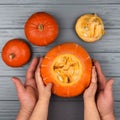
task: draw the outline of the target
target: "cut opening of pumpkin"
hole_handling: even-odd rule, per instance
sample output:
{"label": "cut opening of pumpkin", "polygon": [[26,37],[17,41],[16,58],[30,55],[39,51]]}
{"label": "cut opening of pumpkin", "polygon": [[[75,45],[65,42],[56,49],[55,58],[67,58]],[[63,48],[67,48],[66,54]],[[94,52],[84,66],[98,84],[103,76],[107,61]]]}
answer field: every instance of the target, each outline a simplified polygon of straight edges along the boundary
{"label": "cut opening of pumpkin", "polygon": [[56,58],[53,63],[52,68],[53,69],[53,73],[57,79],[58,80],[63,83],[72,83],[80,79],[80,75],[82,67],[81,66],[80,60],[76,57],[74,55],[68,54],[63,54],[65,55],[61,55],[57,57]]}

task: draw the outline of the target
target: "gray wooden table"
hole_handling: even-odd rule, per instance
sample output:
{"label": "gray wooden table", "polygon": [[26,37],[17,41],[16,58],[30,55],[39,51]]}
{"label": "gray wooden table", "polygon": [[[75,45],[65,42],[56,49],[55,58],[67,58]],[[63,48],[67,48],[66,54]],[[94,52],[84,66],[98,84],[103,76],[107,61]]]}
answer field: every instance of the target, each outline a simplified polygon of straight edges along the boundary
{"label": "gray wooden table", "polygon": [[[73,41],[77,43],[82,45],[90,54],[92,58],[99,60],[102,66],[104,72],[107,77],[114,77],[115,79],[114,87],[113,87],[115,107],[115,113],[117,120],[120,120],[120,62],[120,0],[0,0],[0,52],[1,52],[3,45],[9,40],[13,38],[22,38],[26,40],[24,33],[24,24],[26,20],[29,16],[35,12],[40,11],[45,11],[50,13],[55,16],[59,24],[60,28],[60,32],[59,36],[55,42],[46,47],[38,47],[31,45],[33,50],[33,58],[35,55],[40,56],[45,54],[49,49],[58,44],[69,41]],[[11,80],[10,80],[12,76],[19,76],[24,82],[25,72],[27,68],[30,63],[20,68],[11,68],[5,65],[0,56],[0,120],[15,120],[16,115],[19,109],[19,104],[15,88]],[[103,20],[105,24],[105,28],[106,32],[105,36],[99,41],[94,43],[87,43],[83,42],[79,39],[75,33],[74,29],[74,25],[77,17],[85,13],[95,13],[99,15]],[[77,97],[68,99],[64,98],[60,98],[56,96],[52,96],[50,104],[49,115],[48,120],[83,120],[83,102],[82,95]]]}

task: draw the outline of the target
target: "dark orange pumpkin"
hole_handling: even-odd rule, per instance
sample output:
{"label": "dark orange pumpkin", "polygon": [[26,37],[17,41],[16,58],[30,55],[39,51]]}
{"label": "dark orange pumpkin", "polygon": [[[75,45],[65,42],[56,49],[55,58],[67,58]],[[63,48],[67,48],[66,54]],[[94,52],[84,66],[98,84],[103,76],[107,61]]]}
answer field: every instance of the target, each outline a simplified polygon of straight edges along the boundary
{"label": "dark orange pumpkin", "polygon": [[27,21],[25,25],[25,34],[28,40],[32,43],[36,45],[41,46],[47,45],[51,43],[55,40],[58,35],[59,29],[58,30],[58,25],[54,17],[51,15],[47,13],[43,12],[38,12],[34,14],[33,14]]}
{"label": "dark orange pumpkin", "polygon": [[4,46],[2,50],[2,58],[5,63],[9,66],[14,67],[19,67],[25,64],[29,61],[31,54],[30,48],[29,47],[23,40],[19,39],[13,39],[9,41],[4,45]]}
{"label": "dark orange pumpkin", "polygon": [[87,52],[82,47],[75,43],[65,43],[55,47],[48,52],[43,59],[41,65],[41,75],[45,84],[50,83],[54,84],[53,85],[52,92],[57,95],[59,96],[66,97],[71,97],[76,96],[82,93],[88,86],[90,82],[91,77],[91,73],[92,65],[91,59]]}

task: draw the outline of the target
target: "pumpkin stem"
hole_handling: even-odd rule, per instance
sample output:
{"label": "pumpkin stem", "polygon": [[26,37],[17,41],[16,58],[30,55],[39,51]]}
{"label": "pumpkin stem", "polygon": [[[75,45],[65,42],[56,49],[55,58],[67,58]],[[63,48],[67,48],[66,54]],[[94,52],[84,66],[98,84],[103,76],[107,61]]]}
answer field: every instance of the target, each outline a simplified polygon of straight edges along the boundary
{"label": "pumpkin stem", "polygon": [[39,30],[42,31],[44,30],[44,25],[43,24],[39,24],[38,27]]}
{"label": "pumpkin stem", "polygon": [[10,59],[12,60],[15,56],[14,52],[13,54],[12,52],[9,56]]}

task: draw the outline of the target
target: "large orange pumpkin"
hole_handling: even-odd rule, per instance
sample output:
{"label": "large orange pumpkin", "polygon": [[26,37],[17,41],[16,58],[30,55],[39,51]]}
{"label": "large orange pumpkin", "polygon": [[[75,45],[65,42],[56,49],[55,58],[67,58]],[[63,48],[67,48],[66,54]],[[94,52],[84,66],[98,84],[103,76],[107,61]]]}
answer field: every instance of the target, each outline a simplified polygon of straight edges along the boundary
{"label": "large orange pumpkin", "polygon": [[91,73],[92,65],[91,59],[87,52],[82,47],[75,43],[64,43],[53,48],[46,54],[42,61],[41,68],[41,75],[45,84],[50,83],[54,84],[53,85],[52,92],[57,95],[59,96],[66,97],[71,97],[76,96],[82,93],[88,86],[90,82],[91,77]]}
{"label": "large orange pumpkin", "polygon": [[58,25],[54,17],[51,15],[45,12],[38,12],[34,14],[27,20],[27,21],[25,25],[25,34],[29,41],[34,44],[40,46],[42,46],[47,45],[51,43],[55,40],[58,35]]}
{"label": "large orange pumpkin", "polygon": [[9,40],[4,46],[2,50],[2,58],[5,63],[9,66],[14,67],[19,67],[27,63],[30,58],[31,54],[30,48],[29,47],[23,40],[19,39],[11,39],[13,40]]}

